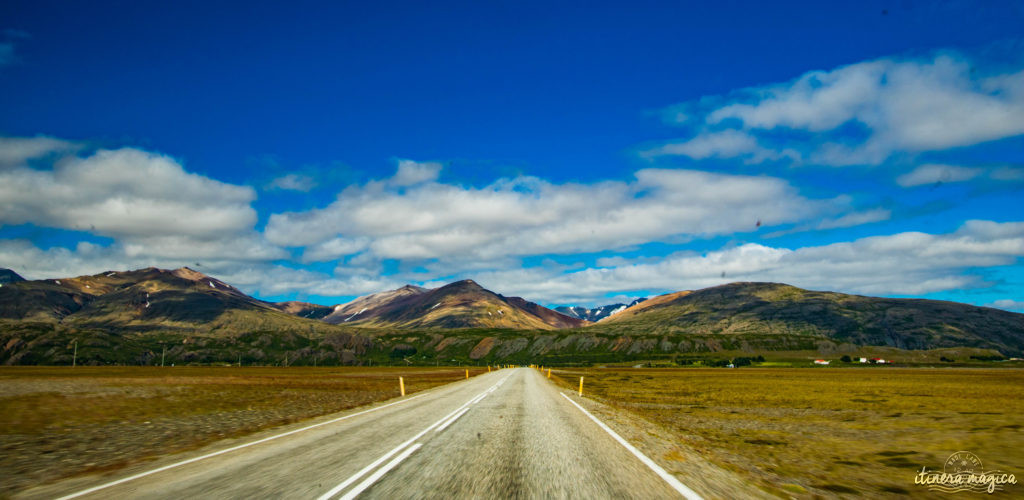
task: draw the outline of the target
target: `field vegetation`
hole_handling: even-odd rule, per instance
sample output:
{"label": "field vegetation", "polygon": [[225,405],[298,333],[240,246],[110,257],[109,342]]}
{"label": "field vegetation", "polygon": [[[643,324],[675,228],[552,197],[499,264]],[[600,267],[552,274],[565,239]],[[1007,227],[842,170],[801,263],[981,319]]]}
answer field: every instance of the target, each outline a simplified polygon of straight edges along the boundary
{"label": "field vegetation", "polygon": [[[182,367],[0,367],[0,498],[28,486],[84,473],[111,470],[166,454],[193,449],[212,442],[399,396],[398,376],[404,377],[408,394],[465,378],[464,369],[450,368],[332,367],[328,368]],[[471,369],[471,375],[487,370]]]}
{"label": "field vegetation", "polygon": [[[1024,435],[1021,418],[1024,412],[1024,369],[870,367],[865,369],[715,368],[636,369],[632,368],[587,368],[554,370],[552,379],[575,390],[584,375],[584,395],[640,416],[675,435],[680,445],[694,449],[711,461],[740,474],[765,491],[785,497],[876,497],[940,495],[914,484],[914,478],[923,466],[941,471],[945,460],[955,451],[966,450],[979,456],[986,470],[1001,469],[1024,477]],[[670,453],[663,460],[679,460],[681,455]]]}

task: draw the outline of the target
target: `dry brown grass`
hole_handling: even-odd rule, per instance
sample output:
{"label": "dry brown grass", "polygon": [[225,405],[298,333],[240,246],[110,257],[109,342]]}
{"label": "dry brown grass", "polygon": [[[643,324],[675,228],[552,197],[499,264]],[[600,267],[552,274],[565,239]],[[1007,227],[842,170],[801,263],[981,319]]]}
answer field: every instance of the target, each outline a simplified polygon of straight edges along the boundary
{"label": "dry brown grass", "polygon": [[[584,394],[639,415],[675,433],[681,442],[718,464],[742,474],[764,490],[786,497],[810,498],[816,496],[930,496],[926,489],[913,483],[922,466],[940,470],[948,455],[963,449],[979,455],[986,469],[1002,469],[1024,477],[1024,435],[1021,431],[1024,406],[1024,369],[908,369],[882,367],[875,369],[584,369],[556,371],[560,384],[576,389],[579,375],[585,376]],[[1007,487],[1010,494],[1024,494],[1024,485]]]}
{"label": "dry brown grass", "polygon": [[[86,472],[114,469],[164,454],[193,449],[225,437],[234,437],[399,396],[398,376],[404,377],[408,394],[465,378],[463,368],[373,368],[339,367],[323,368],[141,367],[0,367],[0,497],[28,486]],[[483,370],[470,369],[471,376]]]}

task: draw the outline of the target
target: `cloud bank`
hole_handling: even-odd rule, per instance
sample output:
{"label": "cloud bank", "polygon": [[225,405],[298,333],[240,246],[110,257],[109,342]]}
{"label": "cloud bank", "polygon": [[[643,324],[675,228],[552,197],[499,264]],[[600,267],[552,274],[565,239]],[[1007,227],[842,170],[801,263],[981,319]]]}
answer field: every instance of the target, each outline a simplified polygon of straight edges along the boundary
{"label": "cloud bank", "polygon": [[1024,255],[1024,222],[1002,223],[973,220],[967,222],[955,232],[944,234],[910,232],[863,238],[852,241],[791,249],[751,243],[703,254],[681,253],[654,260],[647,259],[634,263],[618,259],[612,267],[592,268],[566,273],[539,268],[486,273],[479,276],[479,282],[512,293],[532,297],[547,297],[553,302],[573,303],[583,298],[589,303],[598,303],[608,293],[632,293],[636,295],[648,290],[679,290],[696,289],[737,281],[775,281],[810,289],[833,290],[874,295],[883,294],[918,295],[954,289],[972,288],[986,285],[984,278],[970,269],[1010,265]]}
{"label": "cloud bank", "polygon": [[437,182],[437,165],[402,162],[393,178],[346,188],[331,205],[310,211],[275,214],[270,217],[265,233],[270,242],[283,246],[305,246],[304,257],[310,261],[326,261],[362,254],[381,259],[493,260],[511,256],[595,252],[658,241],[700,238],[755,230],[758,221],[774,225],[813,219],[819,216],[849,211],[849,199],[807,199],[786,181],[775,177],[727,175],[693,170],[663,169],[639,169],[630,182],[608,181],[591,184],[556,184],[534,177],[502,178],[481,189]]}
{"label": "cloud bank", "polygon": [[695,159],[716,158],[741,158],[748,162],[787,159],[802,163],[829,165],[877,165],[896,155],[945,150],[1024,134],[1024,69],[979,71],[981,64],[969,57],[954,53],[940,53],[928,59],[881,59],[858,63],[828,71],[812,71],[786,83],[747,88],[726,95],[712,96],[668,108],[664,115],[672,122],[693,128],[695,136],[668,142],[648,151],[647,156],[682,155]]}

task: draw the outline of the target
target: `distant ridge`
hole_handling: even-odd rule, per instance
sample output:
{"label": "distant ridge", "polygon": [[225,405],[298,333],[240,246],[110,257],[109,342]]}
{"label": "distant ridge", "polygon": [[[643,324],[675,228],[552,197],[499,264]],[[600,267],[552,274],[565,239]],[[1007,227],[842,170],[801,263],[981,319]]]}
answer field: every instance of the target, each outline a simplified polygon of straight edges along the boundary
{"label": "distant ridge", "polygon": [[581,327],[589,323],[565,315],[518,297],[506,297],[485,289],[472,280],[463,280],[434,289],[426,289],[409,285],[395,290],[365,296],[339,306],[324,320],[332,323],[399,328],[479,328],[540,329],[544,330]]}
{"label": "distant ridge", "polygon": [[347,304],[332,307],[300,302],[269,303],[249,296],[225,282],[189,268],[169,270],[150,268],[128,271],[110,271],[90,276],[9,282],[0,286],[0,364],[71,364],[73,351],[92,364],[152,364],[165,354],[180,363],[315,364],[358,364],[368,362],[436,362],[440,360],[513,360],[530,363],[535,357],[555,362],[604,361],[663,358],[681,353],[788,352],[845,353],[875,347],[910,353],[949,348],[943,355],[988,359],[1024,355],[1024,314],[958,303],[918,299],[894,299],[805,290],[780,283],[733,283],[699,290],[670,293],[638,302],[595,323],[573,318],[518,297],[505,297],[466,279],[433,289],[410,286],[359,298]]}
{"label": "distant ridge", "polygon": [[598,322],[608,317],[619,313],[648,299],[645,298],[639,298],[627,304],[619,303],[601,306],[591,309],[579,306],[564,306],[556,307],[555,311],[568,316],[593,322]]}
{"label": "distant ridge", "polygon": [[780,283],[745,282],[728,284],[689,292],[679,292],[653,298],[607,319],[590,328],[607,332],[644,332],[649,335],[755,335],[767,341],[774,336],[817,336],[855,345],[885,346],[916,350],[955,347],[971,347],[997,350],[1007,355],[1024,355],[1024,314],[952,302],[921,299],[880,298],[838,293],[806,290]]}
{"label": "distant ridge", "polygon": [[253,298],[224,282],[187,267],[171,270],[151,267],[132,271],[109,271],[99,274],[66,278],[16,282],[0,288],[0,319],[51,322],[86,327],[101,326],[107,328],[154,329],[194,329],[227,328],[244,325],[264,325],[268,327],[291,328],[301,319],[281,311],[275,305]]}
{"label": "distant ridge", "polygon": [[333,312],[334,308],[327,306],[297,301],[288,301],[286,302],[271,303],[271,305],[280,311],[300,317],[319,320],[324,318]]}
{"label": "distant ridge", "polygon": [[0,285],[19,282],[26,281],[25,279],[12,270],[4,268],[0,268]]}

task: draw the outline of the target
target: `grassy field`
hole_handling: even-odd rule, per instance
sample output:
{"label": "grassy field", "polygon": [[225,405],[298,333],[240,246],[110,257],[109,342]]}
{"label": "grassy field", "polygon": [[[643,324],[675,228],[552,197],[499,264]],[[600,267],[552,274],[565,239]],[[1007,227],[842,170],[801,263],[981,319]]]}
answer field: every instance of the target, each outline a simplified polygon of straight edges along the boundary
{"label": "grassy field", "polygon": [[[959,450],[971,451],[981,459],[986,470],[1001,469],[1024,477],[1024,419],[1024,370],[959,368],[942,369],[873,367],[869,369],[798,369],[776,368],[714,369],[698,368],[656,369],[607,368],[555,370],[557,382],[576,389],[580,375],[585,377],[584,395],[639,415],[675,434],[682,445],[698,450],[704,457],[745,477],[764,490],[785,497],[812,498],[816,496],[889,497],[909,494],[927,497],[931,494],[913,480],[923,466],[941,471],[946,457]],[[1024,485],[1008,486],[1011,496],[1024,494]],[[664,460],[680,458],[670,453]]]}
{"label": "grassy field", "polygon": [[[222,438],[232,437],[399,396],[398,376],[404,377],[408,394],[465,378],[462,368],[343,368],[121,367],[0,367],[0,497],[30,485],[83,473],[115,469],[160,455],[196,448]],[[471,376],[487,370],[470,369]]]}

